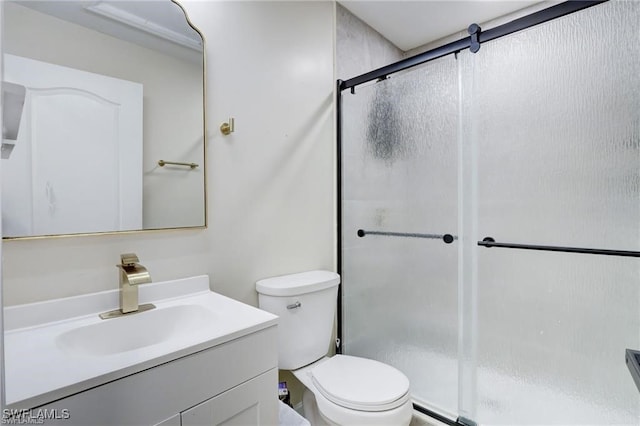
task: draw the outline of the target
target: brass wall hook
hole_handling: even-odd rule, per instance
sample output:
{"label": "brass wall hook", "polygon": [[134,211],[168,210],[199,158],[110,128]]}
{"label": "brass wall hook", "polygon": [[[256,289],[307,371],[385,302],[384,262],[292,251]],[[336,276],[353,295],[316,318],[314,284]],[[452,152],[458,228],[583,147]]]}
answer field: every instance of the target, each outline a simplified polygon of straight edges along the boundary
{"label": "brass wall hook", "polygon": [[224,135],[228,135],[233,132],[234,132],[235,128],[234,122],[234,118],[230,117],[228,121],[221,124],[220,129],[221,133]]}

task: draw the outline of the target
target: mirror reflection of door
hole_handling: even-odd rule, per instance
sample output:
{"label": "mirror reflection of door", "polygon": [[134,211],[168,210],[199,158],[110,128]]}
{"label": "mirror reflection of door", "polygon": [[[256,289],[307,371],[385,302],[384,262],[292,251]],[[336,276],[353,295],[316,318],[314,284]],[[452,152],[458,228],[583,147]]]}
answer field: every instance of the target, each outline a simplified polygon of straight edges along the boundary
{"label": "mirror reflection of door", "polygon": [[[2,180],[9,193],[2,191],[4,238],[28,238],[57,235],[176,228],[200,228],[206,226],[204,96],[204,49],[202,36],[190,25],[182,8],[171,0],[30,1],[14,0],[3,3],[3,56],[24,58],[25,69],[5,78],[2,91],[6,106],[10,97],[16,99],[20,132],[30,132],[33,124],[23,116],[24,86],[28,87],[28,113],[37,115],[38,126],[50,126],[38,132],[39,136],[27,146],[16,139],[17,130],[6,134],[2,146]],[[115,81],[139,83],[144,88],[141,124],[134,132],[142,132],[141,165],[133,178],[125,176],[134,160],[138,168],[138,138],[130,147],[120,138],[117,153],[105,140],[117,134],[122,139],[122,120],[129,119],[129,102],[120,97],[122,89],[115,89]],[[87,72],[81,77],[64,77],[66,82],[43,80],[41,85],[25,80],[27,57],[42,73],[30,72],[31,78],[43,78],[53,73],[59,78],[66,74],[45,67],[43,63],[65,67],[68,72]],[[159,160],[182,163],[188,166],[159,167]],[[21,179],[3,176],[10,167]],[[86,80],[95,83],[95,87],[73,85]],[[140,109],[132,112],[137,127],[140,119]],[[106,89],[101,91],[98,76],[104,77]],[[138,200],[128,198],[132,191],[138,191]],[[74,146],[70,138],[71,128],[77,140]],[[69,111],[70,117],[61,117],[61,111]],[[115,125],[111,117],[115,114],[120,124]],[[8,109],[2,111],[6,122]],[[78,121],[87,125],[80,129]]]}
{"label": "mirror reflection of door", "polygon": [[141,84],[12,55],[5,55],[5,81],[26,86],[24,113],[18,140],[10,161],[4,164],[2,188],[3,197],[11,200],[3,205],[4,236],[32,234],[44,235],[140,229],[142,225],[142,159],[143,89]]}

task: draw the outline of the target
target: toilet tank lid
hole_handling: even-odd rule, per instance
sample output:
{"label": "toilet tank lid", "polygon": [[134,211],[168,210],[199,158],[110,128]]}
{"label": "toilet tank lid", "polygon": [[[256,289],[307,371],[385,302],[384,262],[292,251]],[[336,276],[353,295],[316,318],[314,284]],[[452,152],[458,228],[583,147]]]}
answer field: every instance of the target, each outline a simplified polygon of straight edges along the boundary
{"label": "toilet tank lid", "polygon": [[340,282],[340,277],[337,273],[329,271],[318,270],[274,277],[260,280],[256,282],[256,290],[261,294],[273,296],[288,296],[299,295],[318,291],[337,286]]}

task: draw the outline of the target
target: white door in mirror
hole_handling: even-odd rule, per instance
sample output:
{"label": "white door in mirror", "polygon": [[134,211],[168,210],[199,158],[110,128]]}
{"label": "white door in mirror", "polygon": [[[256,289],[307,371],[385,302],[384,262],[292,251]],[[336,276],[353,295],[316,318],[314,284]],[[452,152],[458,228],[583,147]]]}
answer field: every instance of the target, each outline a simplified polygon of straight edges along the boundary
{"label": "white door in mirror", "polygon": [[5,80],[26,86],[27,93],[17,141],[11,158],[3,164],[2,189],[3,197],[12,200],[3,204],[3,224],[4,236],[44,235],[142,229],[142,88],[141,84],[12,55],[5,54]]}

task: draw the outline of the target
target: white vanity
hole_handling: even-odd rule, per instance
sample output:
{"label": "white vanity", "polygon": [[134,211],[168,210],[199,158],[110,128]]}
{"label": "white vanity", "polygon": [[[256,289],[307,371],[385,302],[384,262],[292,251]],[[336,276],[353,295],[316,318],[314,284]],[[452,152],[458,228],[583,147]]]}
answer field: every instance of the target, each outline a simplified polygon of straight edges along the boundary
{"label": "white vanity", "polygon": [[9,409],[23,419],[28,416],[44,419],[44,424],[77,425],[159,425],[278,424],[277,373],[277,316],[209,291],[207,275],[140,286],[140,303],[154,303],[156,308],[145,312],[104,320],[98,314],[118,308],[118,290],[5,308],[6,398]]}

